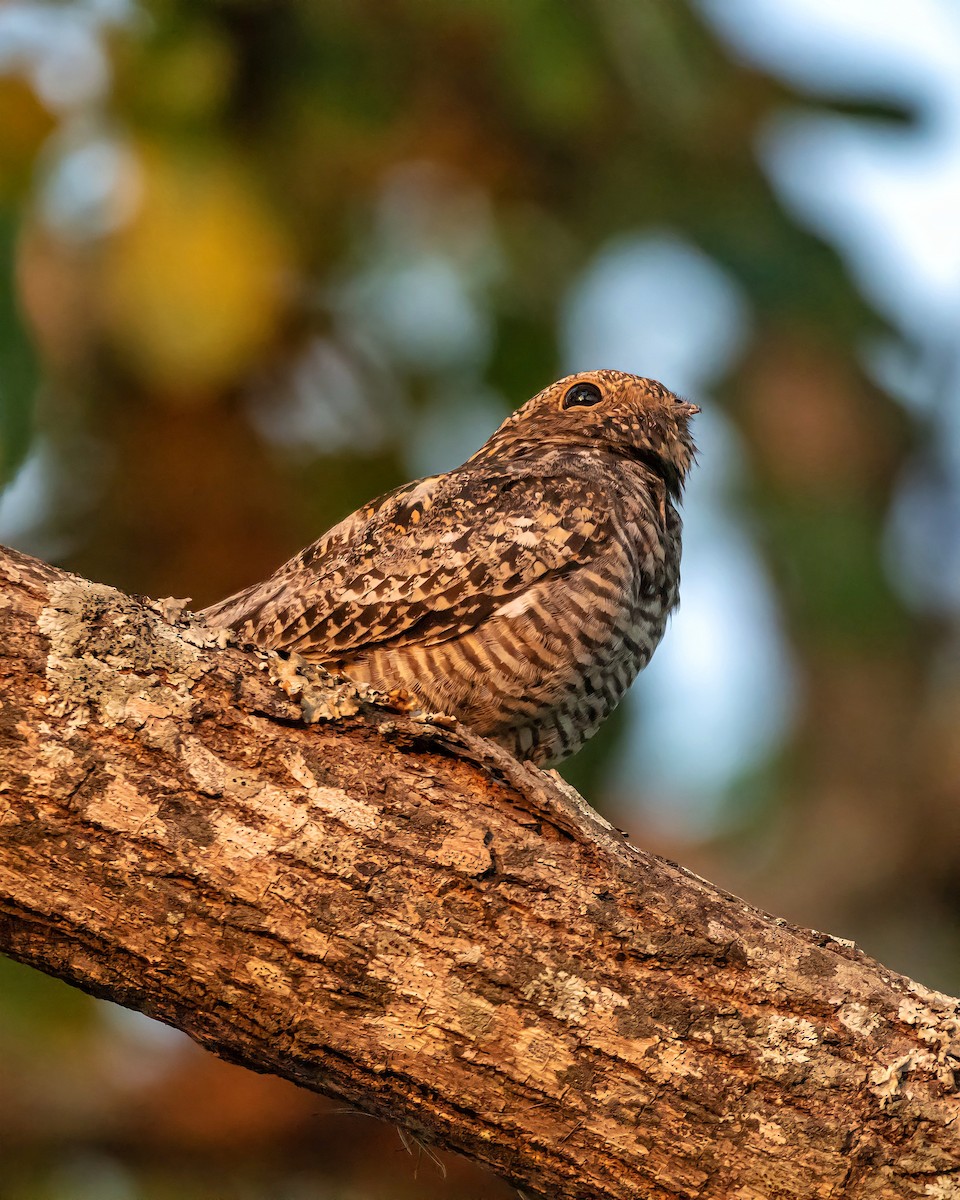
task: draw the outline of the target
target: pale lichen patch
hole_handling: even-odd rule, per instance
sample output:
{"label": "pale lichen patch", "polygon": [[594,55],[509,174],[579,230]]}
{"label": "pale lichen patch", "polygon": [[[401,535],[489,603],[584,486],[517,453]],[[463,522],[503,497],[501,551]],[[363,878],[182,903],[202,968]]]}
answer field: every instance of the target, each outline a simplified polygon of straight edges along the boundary
{"label": "pale lichen patch", "polygon": [[556,972],[547,970],[520,989],[523,996],[549,1011],[557,1019],[573,1023],[582,1023],[589,1012],[611,1012],[618,1007],[626,1007],[628,1003],[625,997],[604,986],[594,988],[582,978],[561,970]]}
{"label": "pale lichen patch", "polygon": [[867,1035],[872,1034],[880,1022],[880,1018],[874,1010],[865,1005],[851,1001],[841,1006],[838,1010],[837,1015],[841,1023],[852,1032]]}
{"label": "pale lichen patch", "polygon": [[811,1062],[812,1054],[819,1045],[819,1033],[817,1027],[807,1019],[774,1014],[767,1019],[762,1035],[766,1043],[760,1053],[760,1061],[781,1064]]}
{"label": "pale lichen patch", "polygon": [[[59,770],[72,766],[76,760],[74,752],[67,746],[53,739],[53,732],[50,726],[42,721],[37,723],[37,731],[41,736],[36,749],[37,757],[44,766]],[[26,726],[22,727],[25,736],[29,731]]]}
{"label": "pale lichen patch", "polygon": [[910,981],[910,988],[916,997],[931,1009],[938,1010],[949,1016],[956,1017],[960,1011],[960,1001],[941,992],[924,986],[914,981]]}
{"label": "pale lichen patch", "polygon": [[960,1034],[960,1019],[956,1016],[956,1003],[936,992],[927,994],[945,1002],[950,1006],[950,1011],[938,1011],[912,997],[905,998],[901,1003],[898,1010],[898,1016],[904,1023],[916,1027],[921,1038],[930,1044],[952,1044],[957,1041]]}
{"label": "pale lichen patch", "polygon": [[957,1194],[957,1180],[955,1172],[942,1172],[940,1178],[929,1179],[925,1184],[923,1194],[930,1200],[956,1200]]}
{"label": "pale lichen patch", "polygon": [[[916,1028],[919,1038],[931,1047],[931,1066],[944,1090],[952,1094],[960,1093],[960,1021],[956,1016],[957,1002],[939,993],[914,985],[915,997],[907,997],[901,1003],[898,1010],[898,1016],[903,1022]],[[920,1002],[923,998],[933,1003],[942,1011]]]}
{"label": "pale lichen patch", "polygon": [[182,620],[189,610],[191,598],[162,597],[154,600],[150,603],[150,607],[160,614],[163,620],[171,626]]}
{"label": "pale lichen patch", "polygon": [[37,623],[49,642],[46,675],[58,694],[50,702],[70,705],[70,709],[96,708],[102,724],[109,726],[128,723],[138,727],[156,715],[188,716],[194,707],[189,688],[202,673],[201,650],[182,641],[176,630],[164,624],[160,618],[113,588],[69,578],[55,581],[50,588],[49,602],[41,612]]}
{"label": "pale lichen patch", "polygon": [[310,724],[325,721],[334,721],[356,715],[361,709],[361,697],[357,687],[351,681],[336,677],[323,668],[304,659],[299,654],[293,653],[287,656],[271,655],[268,662],[269,678],[293,698],[298,699],[304,720]]}
{"label": "pale lichen patch", "polygon": [[898,1018],[906,1024],[914,1026],[927,1024],[932,1018],[928,1007],[920,1003],[913,997],[908,997],[901,1001],[898,1010]]}
{"label": "pale lichen patch", "polygon": [[900,1098],[903,1084],[907,1077],[917,1066],[917,1054],[911,1050],[888,1065],[875,1068],[870,1074],[870,1089],[880,1102],[881,1108],[886,1109]]}

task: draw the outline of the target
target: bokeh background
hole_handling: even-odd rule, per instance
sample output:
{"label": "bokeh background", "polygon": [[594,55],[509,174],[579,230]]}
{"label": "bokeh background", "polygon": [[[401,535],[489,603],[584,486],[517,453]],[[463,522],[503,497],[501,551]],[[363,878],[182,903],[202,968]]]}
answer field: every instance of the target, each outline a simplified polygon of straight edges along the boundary
{"label": "bokeh background", "polygon": [[[700,403],[701,463],[688,491],[682,611],[626,705],[566,772],[630,836],[786,918],[851,938],[889,965],[952,993],[960,988],[960,12],[952,0],[522,0],[356,0],[243,3],[7,0],[0,20],[0,540],[138,594],[192,596],[198,607],[263,575],[362,501],[400,481],[462,462],[508,411],[559,374],[606,365],[654,376]],[[0,1195],[6,1200],[507,1197],[513,1190],[450,1155],[431,1156],[368,1116],[218,1062],[172,1031],[0,961]]]}

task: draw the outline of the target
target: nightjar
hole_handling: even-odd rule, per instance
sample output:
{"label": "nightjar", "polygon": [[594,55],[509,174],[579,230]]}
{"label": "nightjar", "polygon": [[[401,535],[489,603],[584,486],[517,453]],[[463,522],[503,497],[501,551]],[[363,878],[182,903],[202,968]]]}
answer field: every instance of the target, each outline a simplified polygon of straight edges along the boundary
{"label": "nightjar", "polygon": [[274,575],[203,611],[207,621],[261,647],[293,651],[357,682],[385,690],[401,687],[427,710],[449,714],[523,758],[545,766],[566,759],[594,734],[654,652],[678,599],[682,523],[675,506],[696,452],[688,421],[699,410],[654,381],[610,369],[569,376],[549,386],[508,417],[474,456],[450,472],[407,484],[365,505],[285,564]]}

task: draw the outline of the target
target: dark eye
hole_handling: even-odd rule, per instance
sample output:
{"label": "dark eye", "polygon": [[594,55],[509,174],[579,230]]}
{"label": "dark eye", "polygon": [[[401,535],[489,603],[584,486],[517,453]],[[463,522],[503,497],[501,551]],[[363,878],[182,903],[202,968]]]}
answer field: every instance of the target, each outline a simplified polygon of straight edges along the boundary
{"label": "dark eye", "polygon": [[600,388],[590,382],[581,382],[572,386],[566,393],[563,400],[563,407],[567,409],[577,406],[593,406],[603,398]]}

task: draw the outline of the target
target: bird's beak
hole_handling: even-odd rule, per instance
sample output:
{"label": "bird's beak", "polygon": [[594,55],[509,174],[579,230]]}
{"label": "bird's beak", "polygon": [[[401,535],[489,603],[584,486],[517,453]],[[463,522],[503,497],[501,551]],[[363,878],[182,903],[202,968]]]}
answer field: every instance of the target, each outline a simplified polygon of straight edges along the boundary
{"label": "bird's beak", "polygon": [[684,416],[690,417],[699,414],[701,411],[700,407],[694,404],[686,402],[683,402],[680,406]]}

